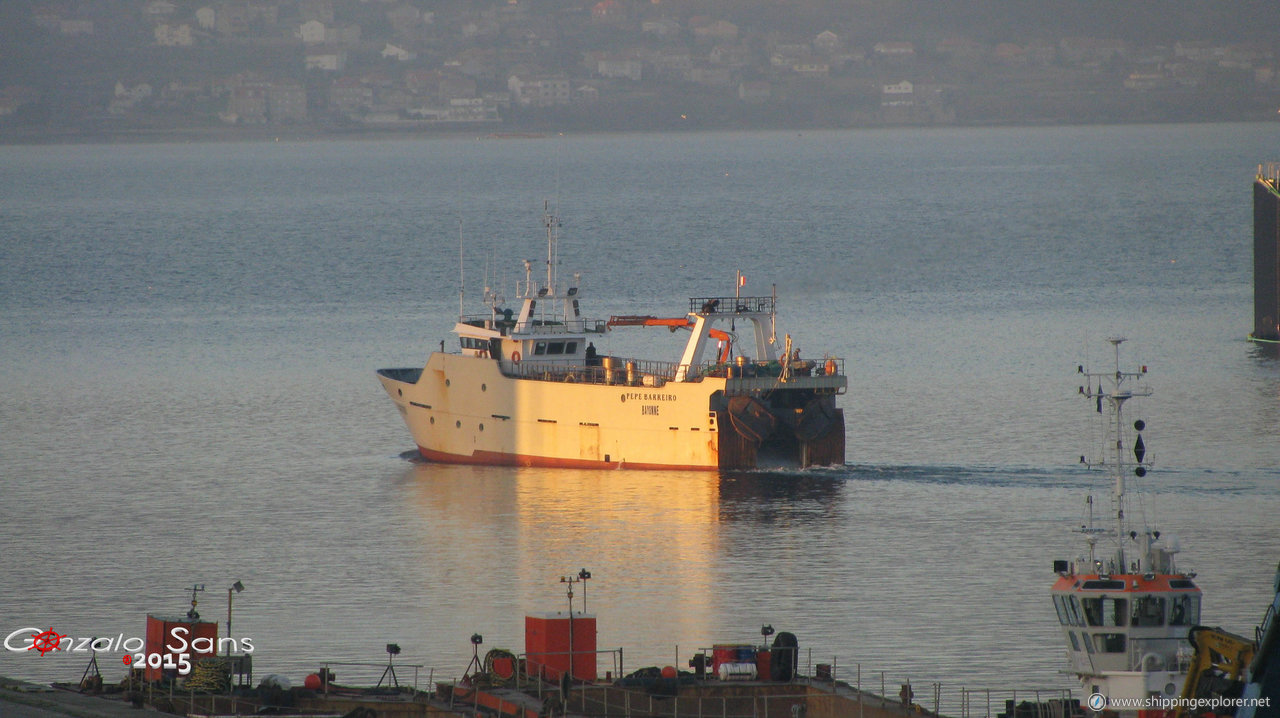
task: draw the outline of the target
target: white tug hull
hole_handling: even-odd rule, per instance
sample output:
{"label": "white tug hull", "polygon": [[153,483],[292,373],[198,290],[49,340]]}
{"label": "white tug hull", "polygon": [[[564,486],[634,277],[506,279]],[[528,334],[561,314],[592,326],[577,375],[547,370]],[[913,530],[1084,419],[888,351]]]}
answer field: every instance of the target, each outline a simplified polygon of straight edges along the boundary
{"label": "white tug hull", "polygon": [[[616,316],[607,321],[580,317],[578,286],[558,287],[552,269],[556,220],[547,214],[548,256],[546,283],[533,282],[528,261],[518,309],[503,307],[504,299],[486,287],[487,314],[460,318],[454,329],[461,343],[457,352],[433,352],[424,368],[380,369],[377,377],[400,412],[423,458],[449,463],[590,468],[672,469],[751,469],[766,465],[799,466],[843,464],[845,449],[844,418],[834,399],[846,389],[842,360],[828,355],[817,361],[801,361],[788,336],[780,353],[775,335],[776,296],[692,298],[686,315],[670,319],[641,315]],[[691,332],[683,353],[676,362],[595,355],[594,339],[618,326],[656,326]],[[734,329],[751,334],[740,343]]]}

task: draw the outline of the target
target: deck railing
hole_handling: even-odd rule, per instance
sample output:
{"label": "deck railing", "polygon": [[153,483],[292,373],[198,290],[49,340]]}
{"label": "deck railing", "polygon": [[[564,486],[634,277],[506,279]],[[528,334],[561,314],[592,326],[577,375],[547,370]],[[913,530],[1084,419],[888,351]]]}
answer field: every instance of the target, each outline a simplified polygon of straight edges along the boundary
{"label": "deck railing", "polygon": [[[779,362],[750,361],[743,363],[705,363],[690,365],[662,361],[601,357],[599,365],[583,366],[560,362],[523,361],[512,365],[506,375],[528,379],[557,382],[659,387],[683,375],[683,381],[697,382],[706,377],[717,377],[733,379],[773,379],[781,381],[782,366]],[[791,379],[815,376],[844,376],[845,359],[831,357],[812,362],[796,362],[792,368]]]}
{"label": "deck railing", "polygon": [[[524,361],[513,365],[506,373],[510,376],[544,381],[574,383],[660,386],[674,379],[681,364],[648,360],[628,360],[624,362],[586,366],[565,363]],[[703,375],[701,367],[692,367],[689,375],[692,380],[700,380]]]}
{"label": "deck railing", "polygon": [[771,314],[775,312],[776,300],[770,296],[738,297],[729,296],[725,297],[698,297],[690,298],[689,313],[694,314],[744,314],[748,313]]}
{"label": "deck railing", "polygon": [[[607,321],[602,319],[580,317],[563,321],[553,320],[533,319],[532,324],[537,332],[549,334],[601,334],[607,332]],[[518,324],[515,317],[507,318],[503,315],[496,316],[485,314],[483,315],[469,315],[461,317],[458,322],[472,326],[498,331],[506,335]]]}
{"label": "deck railing", "polygon": [[1269,187],[1272,192],[1280,193],[1280,162],[1269,162],[1258,165],[1257,181]]}
{"label": "deck railing", "polygon": [[[718,717],[723,718],[791,718],[796,715],[847,716],[851,718],[900,717],[991,718],[1072,718],[1081,714],[1075,690],[1063,688],[974,688],[924,679],[906,673],[863,670],[861,663],[841,663],[836,656],[817,664],[812,650],[803,651],[793,680],[766,691],[706,691],[708,687],[734,688],[738,681],[710,681],[697,691],[683,691],[679,698],[648,686],[614,686],[611,681],[625,676],[622,648],[591,650],[605,669],[599,683],[574,685],[563,695],[557,675],[528,670],[531,656],[519,654],[508,677],[469,671],[451,682],[435,683],[446,672],[419,664],[394,664],[402,675],[395,681],[390,663],[333,661],[321,662],[321,673],[332,676],[331,667],[344,669],[342,687],[369,695],[398,695],[424,701],[429,693],[455,710],[470,707],[478,698],[475,689],[506,687],[543,701],[550,700],[571,714],[596,718]],[[163,697],[186,714],[225,715],[263,707],[266,703],[223,690],[212,692],[181,689],[172,684],[138,687],[149,704]],[[452,690],[455,686],[468,688],[461,697]],[[549,655],[566,655],[541,652],[537,656],[544,663]],[[680,647],[676,646],[673,653],[679,666]],[[327,681],[318,692],[327,694]]]}

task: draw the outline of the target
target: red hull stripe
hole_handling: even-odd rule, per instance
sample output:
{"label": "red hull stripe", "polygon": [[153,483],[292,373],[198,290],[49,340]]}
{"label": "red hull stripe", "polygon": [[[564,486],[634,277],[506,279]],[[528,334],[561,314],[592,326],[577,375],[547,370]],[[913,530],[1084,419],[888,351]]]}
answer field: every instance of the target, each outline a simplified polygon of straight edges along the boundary
{"label": "red hull stripe", "polygon": [[613,469],[622,468],[640,470],[679,470],[712,471],[718,470],[718,466],[665,464],[605,461],[582,459],[568,459],[527,455],[477,451],[470,455],[459,455],[431,450],[418,446],[419,452],[427,461],[451,464],[484,465],[536,467],[590,469]]}

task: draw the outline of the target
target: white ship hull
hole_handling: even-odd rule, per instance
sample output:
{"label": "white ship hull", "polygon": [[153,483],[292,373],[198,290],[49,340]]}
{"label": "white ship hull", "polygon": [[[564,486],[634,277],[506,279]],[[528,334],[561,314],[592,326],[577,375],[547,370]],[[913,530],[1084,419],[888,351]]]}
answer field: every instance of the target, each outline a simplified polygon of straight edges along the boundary
{"label": "white ship hull", "polygon": [[[630,384],[620,371],[616,383],[589,383],[569,373],[547,380],[506,375],[498,360],[434,352],[424,369],[391,369],[378,371],[379,379],[401,413],[423,457],[432,461],[473,464],[599,468],[715,470],[723,468],[754,468],[772,448],[776,463],[801,466],[844,462],[844,429],[842,412],[834,407],[834,393],[845,386],[844,376],[792,377],[784,391],[800,392],[807,398],[828,395],[830,422],[822,434],[806,441],[795,436],[794,427],[780,421],[774,435],[761,442],[753,441],[738,431],[725,403],[726,395],[750,395],[777,386],[777,378],[735,378],[707,376],[695,381],[666,381],[634,376]],[[801,415],[803,411],[774,408],[774,414]]]}

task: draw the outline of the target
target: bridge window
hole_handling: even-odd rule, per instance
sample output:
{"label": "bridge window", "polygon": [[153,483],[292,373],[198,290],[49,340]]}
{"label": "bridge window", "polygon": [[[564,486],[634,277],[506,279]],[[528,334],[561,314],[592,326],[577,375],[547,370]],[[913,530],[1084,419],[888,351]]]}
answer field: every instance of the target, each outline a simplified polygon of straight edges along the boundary
{"label": "bridge window", "polygon": [[571,355],[576,354],[577,350],[577,341],[571,341],[566,343],[565,348],[565,353]]}
{"label": "bridge window", "polygon": [[547,354],[552,355],[560,355],[564,354],[565,344],[563,341],[553,341],[548,344],[547,349]]}
{"label": "bridge window", "polygon": [[1075,596],[1059,595],[1055,595],[1053,599],[1060,623],[1063,625],[1084,625],[1084,623],[1080,618],[1078,608],[1072,605],[1075,600]]}
{"label": "bridge window", "polygon": [[547,352],[547,343],[544,341],[536,341],[534,347],[534,355],[545,355]]}
{"label": "bridge window", "polygon": [[1104,597],[1086,598],[1081,600],[1086,623],[1090,626],[1122,626],[1126,625],[1127,610],[1126,599],[1120,599]]}
{"label": "bridge window", "polygon": [[1093,636],[1097,651],[1101,653],[1125,653],[1125,635],[1120,633],[1114,634],[1097,634]]}
{"label": "bridge window", "polygon": [[1054,605],[1061,625],[1070,625],[1070,618],[1065,604],[1064,597],[1055,595],[1053,598]]}
{"label": "bridge window", "polygon": [[1140,596],[1133,599],[1131,622],[1132,626],[1163,626],[1164,622],[1166,602],[1163,597],[1153,596]]}
{"label": "bridge window", "polygon": [[1081,611],[1078,599],[1074,595],[1069,597],[1070,601],[1066,604],[1069,610],[1071,622],[1072,625],[1081,626],[1085,625],[1085,624],[1081,616]]}
{"label": "bridge window", "polygon": [[1078,652],[1081,650],[1080,643],[1075,632],[1071,631],[1068,631],[1068,636],[1069,636],[1073,651]]}
{"label": "bridge window", "polygon": [[1193,595],[1174,596],[1170,600],[1169,625],[1180,626],[1187,626],[1199,623],[1200,615],[1200,601],[1199,596]]}

